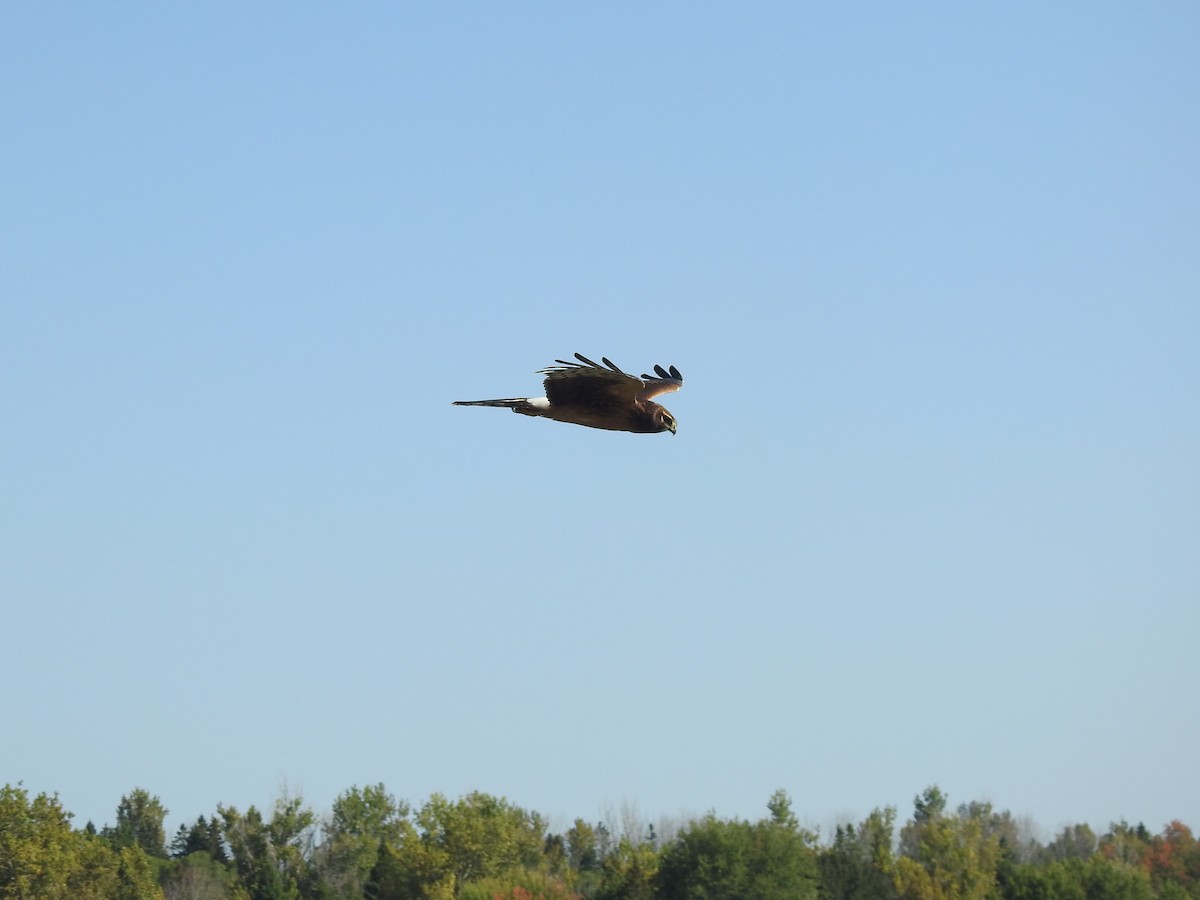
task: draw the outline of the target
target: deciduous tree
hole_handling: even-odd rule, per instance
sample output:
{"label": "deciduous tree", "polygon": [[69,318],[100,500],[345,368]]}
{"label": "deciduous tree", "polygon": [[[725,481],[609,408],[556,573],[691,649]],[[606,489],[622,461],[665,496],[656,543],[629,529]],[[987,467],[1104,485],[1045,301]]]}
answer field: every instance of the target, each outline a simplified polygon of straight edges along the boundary
{"label": "deciduous tree", "polygon": [[656,896],[655,879],[659,865],[659,853],[647,842],[634,843],[629,837],[623,837],[604,855],[601,866],[599,883],[593,896],[597,900],[653,900]]}
{"label": "deciduous tree", "polygon": [[324,839],[317,849],[315,858],[319,873],[318,877],[323,889],[335,896],[360,897],[379,858],[380,847],[385,843],[397,848],[414,830],[408,818],[410,807],[387,792],[382,783],[363,788],[353,787],[336,798],[324,827]]}
{"label": "deciduous tree", "polygon": [[277,800],[271,820],[267,822],[253,805],[243,814],[233,807],[218,806],[218,812],[223,821],[223,832],[232,854],[240,882],[250,894],[251,900],[294,900],[300,896],[300,884],[307,880],[307,857],[315,816],[299,798],[283,798]]}
{"label": "deciduous tree", "polygon": [[70,826],[70,814],[63,809],[57,797],[41,793],[31,800],[24,788],[7,785],[0,791],[0,898],[53,898],[68,897],[68,879],[78,866],[78,841]]}
{"label": "deciduous tree", "polygon": [[202,850],[173,861],[163,877],[164,900],[234,900],[236,886],[236,876],[232,868],[213,859],[208,852]]}
{"label": "deciduous tree", "polygon": [[1087,859],[1095,853],[1098,845],[1096,835],[1087,824],[1083,823],[1065,827],[1059,833],[1044,849],[1044,856],[1050,860]]}
{"label": "deciduous tree", "polygon": [[788,804],[779,802],[778,793],[772,800],[772,818],[754,823],[738,820],[721,820],[711,814],[685,828],[664,851],[655,881],[659,897],[671,900],[799,900],[817,897],[818,868],[810,836],[799,829]]}
{"label": "deciduous tree", "polygon": [[984,900],[994,887],[1000,851],[998,834],[989,834],[981,817],[949,816],[945,814],[946,797],[933,785],[914,801],[914,818],[903,828],[901,843],[905,853],[896,863],[894,880],[897,891],[904,900]]}

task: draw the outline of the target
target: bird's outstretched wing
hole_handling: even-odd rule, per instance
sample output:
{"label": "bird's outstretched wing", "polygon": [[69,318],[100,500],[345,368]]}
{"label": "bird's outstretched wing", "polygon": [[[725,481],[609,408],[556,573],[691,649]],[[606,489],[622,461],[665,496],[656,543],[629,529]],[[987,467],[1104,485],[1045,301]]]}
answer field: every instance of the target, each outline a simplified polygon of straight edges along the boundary
{"label": "bird's outstretched wing", "polygon": [[662,394],[678,391],[684,382],[677,368],[673,365],[667,370],[656,364],[653,369],[657,374],[653,376],[644,373],[641,377],[646,386],[640,394],[640,399],[649,399]]}
{"label": "bird's outstretched wing", "polygon": [[546,376],[544,383],[546,394],[552,405],[559,406],[575,405],[599,409],[633,405],[661,394],[679,390],[683,382],[682,377],[673,365],[668,371],[657,365],[653,368],[658,375],[643,375],[639,377],[626,373],[606,358],[602,357],[602,366],[576,352],[577,362],[555,360],[556,365],[539,371]]}

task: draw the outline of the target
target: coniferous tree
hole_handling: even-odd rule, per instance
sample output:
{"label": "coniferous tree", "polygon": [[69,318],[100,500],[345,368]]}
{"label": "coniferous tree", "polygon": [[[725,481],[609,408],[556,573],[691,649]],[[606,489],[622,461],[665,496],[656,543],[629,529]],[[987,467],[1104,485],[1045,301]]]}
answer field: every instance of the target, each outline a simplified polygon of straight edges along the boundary
{"label": "coniferous tree", "polygon": [[895,896],[891,842],[895,810],[889,807],[885,811],[876,810],[856,828],[849,824],[836,827],[834,843],[819,853],[820,888],[819,893],[823,900],[886,900]]}
{"label": "coniferous tree", "polygon": [[117,848],[132,846],[140,847],[150,857],[165,858],[167,854],[164,820],[168,811],[157,797],[140,788],[135,788],[129,794],[122,797],[117,809],[115,826],[103,830],[102,834]]}

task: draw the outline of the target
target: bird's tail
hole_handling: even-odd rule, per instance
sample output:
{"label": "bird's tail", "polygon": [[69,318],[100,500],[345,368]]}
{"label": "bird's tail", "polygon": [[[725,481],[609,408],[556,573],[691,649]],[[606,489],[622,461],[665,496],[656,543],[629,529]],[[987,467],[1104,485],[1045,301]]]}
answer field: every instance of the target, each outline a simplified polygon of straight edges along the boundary
{"label": "bird's tail", "polygon": [[517,410],[531,407],[530,400],[525,398],[510,398],[506,399],[501,399],[470,401],[453,401],[453,405],[464,406],[475,406],[507,408]]}

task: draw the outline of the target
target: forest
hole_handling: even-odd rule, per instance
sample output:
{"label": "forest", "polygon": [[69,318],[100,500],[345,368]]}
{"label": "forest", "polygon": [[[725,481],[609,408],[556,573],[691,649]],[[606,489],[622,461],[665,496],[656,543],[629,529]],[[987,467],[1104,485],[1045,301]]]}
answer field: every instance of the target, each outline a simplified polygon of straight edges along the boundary
{"label": "forest", "polygon": [[894,807],[877,808],[860,822],[841,825],[825,836],[800,825],[786,791],[775,791],[758,821],[720,818],[714,812],[688,821],[647,823],[629,810],[600,823],[578,818],[561,833],[551,830],[543,815],[478,791],[453,800],[436,793],[418,808],[396,799],[382,784],[351,788],[338,795],[328,812],[319,816],[299,797],[282,795],[268,812],[222,805],[168,836],[163,829],[168,811],[158,797],[138,787],[120,799],[113,824],[77,826],[56,795],[37,794],[9,784],[0,791],[0,898],[139,900],[451,900],[840,900],[1200,900],[1200,847],[1188,826],[1174,820],[1157,832],[1120,820],[1098,835],[1086,823],[1069,826],[1043,844],[1030,823],[981,801],[954,806],[936,785],[915,796],[911,815],[901,823]]}

